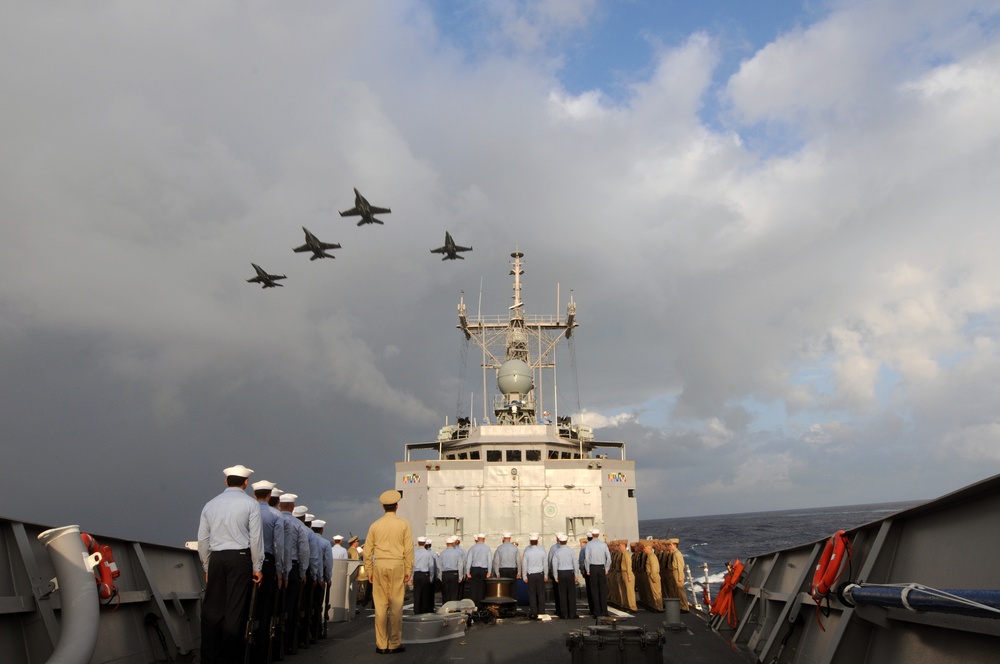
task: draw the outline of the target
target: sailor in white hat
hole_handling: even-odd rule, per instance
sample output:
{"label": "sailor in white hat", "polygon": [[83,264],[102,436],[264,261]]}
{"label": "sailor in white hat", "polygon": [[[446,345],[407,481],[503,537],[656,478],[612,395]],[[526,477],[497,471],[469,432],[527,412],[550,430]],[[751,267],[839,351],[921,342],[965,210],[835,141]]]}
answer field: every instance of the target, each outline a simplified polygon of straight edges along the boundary
{"label": "sailor in white hat", "polygon": [[[310,553],[309,542],[309,531],[296,515],[298,495],[292,493],[283,493],[279,499],[279,506],[285,526],[285,575],[283,612],[285,617],[282,629],[285,654],[297,654],[299,639],[299,606],[302,589],[305,582]],[[307,511],[304,505],[300,511],[303,516]]]}
{"label": "sailor in white hat", "polygon": [[558,580],[560,617],[566,619],[579,618],[576,605],[576,570],[578,566],[578,561],[571,548],[567,545],[568,539],[567,535],[559,533],[559,545],[552,558],[552,565]]}
{"label": "sailor in white hat", "polygon": [[553,584],[553,596],[556,614],[562,617],[563,613],[561,603],[561,599],[559,591],[557,570],[554,566],[554,558],[557,551],[563,546],[566,541],[565,535],[561,533],[555,533],[555,543],[548,549],[547,556],[547,573]]}
{"label": "sailor in white hat", "polygon": [[594,617],[608,616],[608,597],[609,591],[607,575],[611,565],[611,554],[607,545],[599,536],[601,531],[596,528],[590,532],[593,538],[587,545],[585,551],[584,572],[587,576],[591,610]]}
{"label": "sailor in white hat", "polygon": [[321,587],[323,563],[323,543],[325,539],[318,536],[311,527],[315,517],[305,506],[298,506],[295,511],[304,513],[295,515],[306,525],[308,532],[310,553],[308,563],[305,569],[306,577],[301,604],[304,613],[303,622],[299,626],[299,648],[307,648],[318,639],[319,616],[316,610],[317,603],[316,598],[317,589]]}
{"label": "sailor in white hat", "polygon": [[513,533],[507,532],[502,533],[502,542],[497,548],[494,553],[492,563],[492,575],[496,577],[511,579],[520,579],[522,574],[521,559],[518,549],[511,541]]}
{"label": "sailor in white hat", "polygon": [[414,557],[413,537],[409,523],[396,515],[397,506],[403,495],[396,490],[387,490],[380,495],[379,500],[385,512],[383,516],[371,524],[365,540],[364,565],[373,583],[375,615],[376,651],[380,653],[397,653],[405,650],[401,643],[402,631],[402,610],[406,584],[412,576]]}
{"label": "sailor in white hat", "polygon": [[241,652],[243,630],[246,626],[248,601],[252,583],[261,581],[264,558],[264,546],[261,527],[261,513],[257,503],[245,492],[252,470],[242,465],[236,465],[223,470],[227,489],[206,504],[201,513],[198,535],[199,554],[206,574],[206,586],[201,612],[202,659],[210,662],[229,653]]}
{"label": "sailor in white hat", "polygon": [[547,558],[545,549],[539,545],[539,535],[536,531],[529,534],[529,546],[525,548],[521,558],[521,568],[528,587],[529,610],[528,615],[529,619],[538,619],[539,614],[545,614],[545,582],[548,576],[546,569]]}
{"label": "sailor in white hat", "polygon": [[489,571],[492,560],[492,553],[489,546],[485,544],[485,534],[480,532],[476,536],[476,543],[469,549],[466,559],[466,580],[469,597],[475,602],[477,607],[481,609],[486,590],[486,580],[489,575]]}
{"label": "sailor in white hat", "polygon": [[413,610],[414,614],[432,613],[434,601],[433,594],[433,579],[437,577],[436,568],[436,560],[434,554],[426,548],[426,536],[419,536],[417,540],[417,545],[414,551],[413,576]]}
{"label": "sailor in white hat", "polygon": [[458,538],[451,534],[445,539],[446,547],[438,557],[438,577],[442,584],[442,603],[460,599],[460,592],[459,579],[464,568],[464,555],[457,547]]}
{"label": "sailor in white hat", "polygon": [[334,560],[341,559],[347,559],[348,557],[347,549],[342,544],[344,537],[338,534],[333,537],[333,544],[332,551]]}
{"label": "sailor in white hat", "polygon": [[[326,614],[324,610],[324,601],[332,579],[333,557],[333,544],[322,535],[326,524],[325,520],[313,518],[311,522],[312,530],[319,548],[319,569],[314,580],[312,622],[310,629],[311,638],[310,642],[315,643],[316,639],[327,637],[327,627]],[[343,555],[346,559],[346,549]]]}
{"label": "sailor in white hat", "polygon": [[271,645],[271,636],[270,623],[274,612],[275,596],[284,573],[284,524],[280,511],[269,505],[276,483],[265,480],[259,480],[251,485],[260,509],[264,550],[264,562],[262,568],[262,580],[258,587],[254,618],[256,625],[253,637],[253,659],[257,661],[265,661]]}

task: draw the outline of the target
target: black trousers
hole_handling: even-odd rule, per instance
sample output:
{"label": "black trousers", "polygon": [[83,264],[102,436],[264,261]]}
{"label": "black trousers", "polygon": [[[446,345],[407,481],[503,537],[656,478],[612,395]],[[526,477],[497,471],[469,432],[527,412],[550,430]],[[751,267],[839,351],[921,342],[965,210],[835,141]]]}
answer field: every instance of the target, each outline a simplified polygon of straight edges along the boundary
{"label": "black trousers", "polygon": [[430,573],[426,571],[418,571],[413,573],[413,610],[414,614],[432,613],[434,603]]}
{"label": "black trousers", "polygon": [[543,573],[534,573],[527,576],[528,595],[529,605],[529,617],[533,618],[545,613],[545,585]]}
{"label": "black trousers", "polygon": [[517,578],[517,568],[506,568],[502,567],[498,570],[500,578],[505,578],[513,580]]}
{"label": "black trousers", "polygon": [[299,612],[299,606],[302,590],[302,579],[300,575],[300,567],[298,562],[294,562],[288,575],[287,586],[284,593],[285,597],[284,609],[285,613],[284,645],[286,653],[293,653],[297,651],[298,644]]}
{"label": "black trousers", "polygon": [[574,570],[558,570],[558,577],[559,597],[561,612],[560,617],[569,619],[578,618],[576,602],[576,587]]}
{"label": "black trousers", "polygon": [[561,601],[558,582],[558,577],[554,570],[553,571],[550,576],[552,583],[554,606],[556,615],[561,617],[563,614],[561,606]]}
{"label": "black trousers", "polygon": [[241,664],[245,654],[246,643],[244,638],[253,571],[250,550],[213,551],[210,556],[207,580],[201,614],[201,655],[203,664]]}
{"label": "black trousers", "polygon": [[592,614],[596,617],[604,616],[608,616],[608,582],[606,572],[603,565],[590,565],[589,576],[590,581],[589,586],[591,597]]}
{"label": "black trousers", "polygon": [[459,574],[457,571],[444,571],[441,578],[442,586],[442,602],[454,601],[460,599]]}
{"label": "black trousers", "polygon": [[262,568],[263,577],[258,587],[254,614],[255,626],[253,632],[253,643],[251,647],[251,661],[255,664],[266,664],[270,642],[269,637],[271,620],[275,607],[276,587],[277,581],[274,557],[267,553]]}
{"label": "black trousers", "polygon": [[481,608],[484,597],[485,599],[486,585],[486,580],[488,572],[487,568],[477,567],[471,567],[469,573],[471,577],[467,579],[469,590],[469,598],[475,602],[477,607]]}

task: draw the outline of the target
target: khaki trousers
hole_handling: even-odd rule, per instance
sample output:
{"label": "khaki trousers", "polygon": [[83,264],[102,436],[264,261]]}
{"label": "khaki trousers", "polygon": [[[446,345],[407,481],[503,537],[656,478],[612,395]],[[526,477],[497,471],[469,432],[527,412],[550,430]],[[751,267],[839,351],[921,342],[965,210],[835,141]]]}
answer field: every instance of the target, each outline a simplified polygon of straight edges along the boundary
{"label": "khaki trousers", "polygon": [[395,649],[401,645],[402,629],[402,612],[405,594],[404,565],[402,560],[377,561],[371,575],[375,615],[376,647],[382,649]]}

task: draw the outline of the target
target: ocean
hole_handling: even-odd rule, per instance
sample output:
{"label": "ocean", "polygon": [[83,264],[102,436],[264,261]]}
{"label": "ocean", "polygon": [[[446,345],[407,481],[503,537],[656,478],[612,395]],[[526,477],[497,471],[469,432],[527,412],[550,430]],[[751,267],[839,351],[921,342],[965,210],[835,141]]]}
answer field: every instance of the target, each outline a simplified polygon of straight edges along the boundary
{"label": "ocean", "polygon": [[713,598],[722,581],[727,562],[737,558],[745,562],[747,558],[828,538],[838,530],[846,530],[884,517],[917,504],[922,501],[907,501],[846,506],[676,518],[639,520],[640,537],[659,539],[677,537],[680,541],[679,547],[695,581],[695,591],[701,596],[701,583],[704,578],[703,564],[708,562],[710,587]]}

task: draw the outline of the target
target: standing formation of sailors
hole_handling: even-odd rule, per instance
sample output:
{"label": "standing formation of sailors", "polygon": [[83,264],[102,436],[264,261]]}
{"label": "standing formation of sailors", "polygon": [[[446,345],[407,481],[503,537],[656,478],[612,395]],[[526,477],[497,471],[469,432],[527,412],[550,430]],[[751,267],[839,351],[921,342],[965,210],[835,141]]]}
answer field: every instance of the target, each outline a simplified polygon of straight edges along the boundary
{"label": "standing formation of sailors", "polygon": [[296,504],[298,496],[278,489],[274,482],[263,480],[252,483],[253,499],[246,492],[253,469],[238,465],[224,469],[226,489],[206,504],[201,513],[198,532],[198,551],[206,576],[205,591],[201,614],[201,661],[207,664],[241,664],[245,661],[266,664],[308,647],[326,636],[326,612],[328,608],[334,545],[322,535],[327,522],[310,515],[306,506]]}

